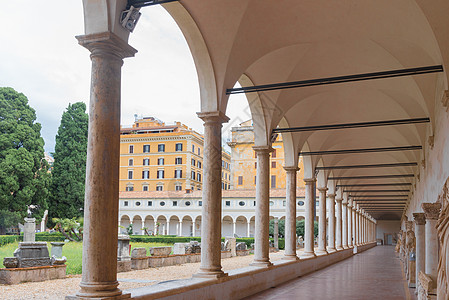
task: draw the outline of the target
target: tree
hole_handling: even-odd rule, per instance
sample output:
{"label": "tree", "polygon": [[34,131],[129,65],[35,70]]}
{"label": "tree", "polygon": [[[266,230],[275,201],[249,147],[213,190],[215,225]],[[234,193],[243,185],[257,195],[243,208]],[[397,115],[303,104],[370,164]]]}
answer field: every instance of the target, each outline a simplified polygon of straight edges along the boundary
{"label": "tree", "polygon": [[66,111],[62,115],[61,121],[56,138],[54,157],[54,163],[52,173],[52,180],[50,192],[49,213],[50,219],[57,218],[77,218],[83,215],[86,169],[87,144],[88,126],[88,116],[85,103],[77,102],[68,106]]}
{"label": "tree", "polygon": [[83,218],[81,217],[77,219],[75,218],[70,219],[66,218],[53,218],[52,221],[56,224],[54,228],[60,232],[68,239],[71,241],[82,241],[83,235]]}
{"label": "tree", "polygon": [[27,97],[11,88],[0,88],[0,206],[1,214],[8,217],[0,218],[0,231],[10,226],[10,220],[20,216],[21,219],[26,216],[29,208],[32,210],[33,216],[40,220],[47,205],[48,189],[49,183],[48,164],[44,158],[44,141],[40,134],[41,124],[36,122],[36,111],[29,106]]}

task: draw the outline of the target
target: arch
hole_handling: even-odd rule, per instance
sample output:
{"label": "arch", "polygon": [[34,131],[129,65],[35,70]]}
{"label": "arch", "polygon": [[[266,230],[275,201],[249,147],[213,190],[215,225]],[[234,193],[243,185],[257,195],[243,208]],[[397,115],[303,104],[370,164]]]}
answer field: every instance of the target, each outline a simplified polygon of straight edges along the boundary
{"label": "arch", "polygon": [[[284,166],[287,167],[297,167],[299,158],[297,149],[295,148],[292,133],[288,132],[284,133],[282,133],[283,147],[284,151]],[[290,127],[287,120],[283,117],[279,123],[279,127],[284,128],[288,128]]]}

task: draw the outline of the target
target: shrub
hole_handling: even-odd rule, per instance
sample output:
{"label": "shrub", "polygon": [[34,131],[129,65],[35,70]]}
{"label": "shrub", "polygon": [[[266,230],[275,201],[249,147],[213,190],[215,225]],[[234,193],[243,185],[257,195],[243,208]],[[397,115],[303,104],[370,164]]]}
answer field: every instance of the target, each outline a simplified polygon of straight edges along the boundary
{"label": "shrub", "polygon": [[13,243],[19,240],[19,236],[17,235],[4,235],[0,236],[0,247],[8,244]]}

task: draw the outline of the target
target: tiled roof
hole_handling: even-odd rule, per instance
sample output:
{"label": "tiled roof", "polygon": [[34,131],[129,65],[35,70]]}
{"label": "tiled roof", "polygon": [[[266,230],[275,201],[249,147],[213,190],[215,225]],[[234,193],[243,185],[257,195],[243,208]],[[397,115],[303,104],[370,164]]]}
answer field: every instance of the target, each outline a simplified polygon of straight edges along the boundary
{"label": "tiled roof", "polygon": [[[189,193],[186,193],[183,191],[136,191],[130,192],[126,191],[121,191],[118,198],[124,199],[147,198],[200,198],[202,195],[202,191],[193,191]],[[222,190],[222,198],[255,198],[256,192],[253,188],[252,190]],[[270,197],[275,198],[281,198],[286,196],[286,189],[270,189]],[[297,188],[297,197],[305,197],[305,188]]]}
{"label": "tiled roof", "polygon": [[175,129],[179,127],[179,126],[174,125],[172,126],[163,126],[145,127],[127,128],[123,128],[119,131],[124,132],[141,131],[152,130],[156,131],[161,130]]}

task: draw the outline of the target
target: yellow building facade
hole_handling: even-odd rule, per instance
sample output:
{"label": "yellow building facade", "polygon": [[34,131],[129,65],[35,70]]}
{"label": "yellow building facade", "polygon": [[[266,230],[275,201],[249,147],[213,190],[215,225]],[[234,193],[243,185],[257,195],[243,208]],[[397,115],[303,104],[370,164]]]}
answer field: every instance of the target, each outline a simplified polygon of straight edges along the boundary
{"label": "yellow building facade", "polygon": [[[120,191],[182,191],[201,190],[203,178],[203,136],[180,122],[168,126],[163,122],[153,117],[137,118],[131,128],[122,127],[120,135]],[[230,154],[223,151],[222,174],[223,172],[222,189],[230,189]]]}
{"label": "yellow building facade", "polygon": [[[252,124],[252,120],[248,120],[231,129],[231,141],[227,142],[231,149],[231,167],[232,171],[231,182],[231,189],[255,189],[256,185],[256,177],[257,165],[255,151],[253,150],[254,142],[254,132]],[[278,135],[276,139],[272,144],[273,151],[270,157],[270,188],[274,189],[279,188],[285,188],[286,184],[286,173],[283,168],[284,164],[284,153],[282,136]],[[304,171],[302,159],[300,157],[299,164],[300,171],[297,176],[297,187],[301,188],[305,187],[303,179],[304,177]]]}

